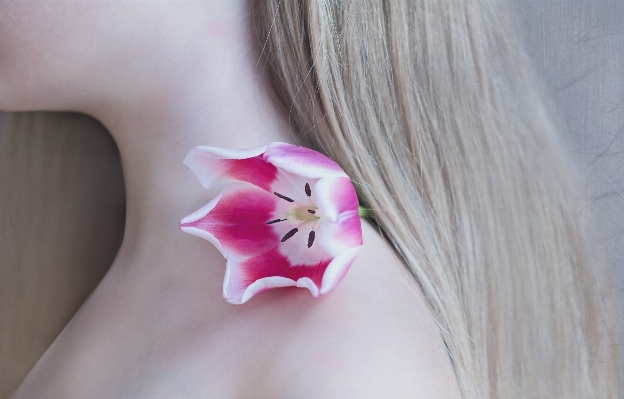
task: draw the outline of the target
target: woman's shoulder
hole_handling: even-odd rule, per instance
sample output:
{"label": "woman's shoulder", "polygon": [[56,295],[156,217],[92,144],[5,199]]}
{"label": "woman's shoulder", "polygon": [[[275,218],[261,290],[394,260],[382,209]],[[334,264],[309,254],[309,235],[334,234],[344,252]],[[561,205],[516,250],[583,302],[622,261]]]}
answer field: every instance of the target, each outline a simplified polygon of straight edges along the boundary
{"label": "woman's shoulder", "polygon": [[[335,290],[322,298],[314,300],[305,289],[291,288],[267,291],[241,306],[228,305],[219,296],[218,268],[205,269],[203,265],[177,273],[178,279],[153,284],[141,275],[120,277],[110,273],[30,373],[14,398],[47,397],[77,398],[81,397],[140,398],[162,397],[163,392],[172,393],[166,397],[208,397],[231,398],[364,398],[413,397],[458,398],[454,374],[437,327],[414,283],[389,247],[371,227],[364,227],[364,248],[349,272]],[[213,311],[207,304],[215,304]]]}
{"label": "woman's shoulder", "polygon": [[[262,381],[260,397],[282,398],[346,398],[414,397],[459,398],[454,372],[435,322],[415,284],[391,249],[368,224],[364,232],[366,245],[342,283],[331,293],[319,300],[303,301],[290,311],[299,313],[299,317],[291,318],[288,327],[279,331],[280,344],[254,380]],[[254,397],[258,397],[258,384],[248,387],[254,390]]]}

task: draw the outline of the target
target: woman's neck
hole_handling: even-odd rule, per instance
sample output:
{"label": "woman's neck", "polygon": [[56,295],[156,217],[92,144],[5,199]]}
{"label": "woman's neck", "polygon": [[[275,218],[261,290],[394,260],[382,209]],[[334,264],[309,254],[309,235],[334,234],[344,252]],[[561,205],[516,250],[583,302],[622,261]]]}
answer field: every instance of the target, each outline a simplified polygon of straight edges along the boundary
{"label": "woman's neck", "polygon": [[[248,21],[241,21],[237,4],[220,4],[208,20],[200,19],[208,28],[194,30],[206,32],[204,36],[194,40],[192,50],[182,44],[182,38],[171,38],[161,46],[169,46],[159,53],[168,55],[135,79],[120,79],[125,85],[109,88],[109,94],[86,111],[104,123],[117,142],[121,155],[127,194],[127,208],[125,236],[119,258],[134,259],[165,245],[170,246],[181,240],[197,240],[178,231],[178,221],[207,202],[217,194],[202,187],[188,168],[182,163],[188,151],[195,146],[200,145],[235,148],[249,148],[275,141],[289,141],[288,127],[284,117],[278,112],[262,78],[260,67],[256,67],[257,53],[252,44]],[[146,72],[151,79],[143,78]],[[180,31],[171,27],[172,32]]]}

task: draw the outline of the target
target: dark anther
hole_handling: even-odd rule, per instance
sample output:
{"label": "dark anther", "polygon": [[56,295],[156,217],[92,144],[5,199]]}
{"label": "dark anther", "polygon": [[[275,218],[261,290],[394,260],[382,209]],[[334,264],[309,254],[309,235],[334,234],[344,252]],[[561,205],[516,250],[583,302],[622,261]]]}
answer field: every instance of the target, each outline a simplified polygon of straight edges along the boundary
{"label": "dark anther", "polygon": [[284,235],[284,236],[281,240],[281,242],[284,242],[290,238],[296,233],[297,233],[298,229],[296,228],[294,228]]}
{"label": "dark anther", "polygon": [[309,212],[307,213],[314,214],[317,212],[314,210],[308,209],[307,211]]}
{"label": "dark anther", "polygon": [[309,196],[310,198],[311,194],[311,189],[309,184],[307,182],[305,186],[305,191],[308,197]]}
{"label": "dark anther", "polygon": [[273,193],[280,198],[285,200],[289,202],[293,202],[295,201],[288,197],[287,197],[276,192]]}
{"label": "dark anther", "polygon": [[267,224],[272,224],[283,221],[285,221],[288,219],[274,219],[276,220],[272,220],[268,222],[265,223]]}
{"label": "dark anther", "polygon": [[315,233],[314,231],[310,231],[308,239],[308,248],[309,248],[313,245],[315,237]]}

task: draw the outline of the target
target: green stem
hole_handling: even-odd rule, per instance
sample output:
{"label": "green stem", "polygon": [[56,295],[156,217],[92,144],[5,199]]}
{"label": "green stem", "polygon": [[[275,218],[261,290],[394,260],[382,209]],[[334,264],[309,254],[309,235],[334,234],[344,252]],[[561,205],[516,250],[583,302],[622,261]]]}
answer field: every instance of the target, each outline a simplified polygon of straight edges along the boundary
{"label": "green stem", "polygon": [[358,207],[359,216],[365,218],[370,218],[371,214],[370,210],[361,206]]}

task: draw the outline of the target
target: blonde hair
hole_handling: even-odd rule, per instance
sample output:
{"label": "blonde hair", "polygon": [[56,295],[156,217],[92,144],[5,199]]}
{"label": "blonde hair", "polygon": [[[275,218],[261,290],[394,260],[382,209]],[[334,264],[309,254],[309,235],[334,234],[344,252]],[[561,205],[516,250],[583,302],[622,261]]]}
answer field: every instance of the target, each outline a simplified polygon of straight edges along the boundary
{"label": "blonde hair", "polygon": [[361,201],[372,209],[376,223],[414,277],[429,304],[446,345],[464,398],[519,397],[523,396],[579,398],[616,397],[617,361],[614,349],[598,361],[595,354],[613,343],[613,330],[607,325],[592,273],[590,258],[579,220],[581,202],[572,182],[570,163],[565,158],[553,124],[534,85],[525,57],[514,37],[505,9],[498,2],[417,0],[301,1],[262,0],[252,2],[252,15],[258,38],[259,68],[264,68],[289,118],[295,140],[322,151],[339,162],[356,183]]}

